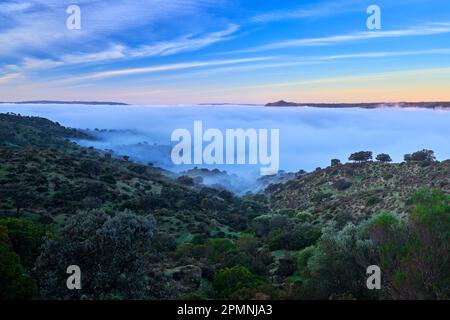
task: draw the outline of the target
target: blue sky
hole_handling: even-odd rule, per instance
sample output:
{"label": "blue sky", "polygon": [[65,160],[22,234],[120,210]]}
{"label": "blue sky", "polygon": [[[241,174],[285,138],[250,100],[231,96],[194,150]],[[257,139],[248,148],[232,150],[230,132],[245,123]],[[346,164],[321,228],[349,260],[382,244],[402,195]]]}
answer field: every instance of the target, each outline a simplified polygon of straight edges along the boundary
{"label": "blue sky", "polygon": [[[140,104],[179,104],[228,102],[233,103],[264,103],[281,99],[309,102],[332,102],[450,100],[450,3],[446,0],[407,0],[278,1],[272,0],[133,0],[121,1],[81,0],[25,0],[19,1],[1,0],[0,5],[0,101],[53,99],[62,100],[109,100]],[[367,6],[376,4],[382,9],[382,30],[367,30]],[[66,27],[67,7],[74,4],[81,8],[81,30],[70,30]]]}

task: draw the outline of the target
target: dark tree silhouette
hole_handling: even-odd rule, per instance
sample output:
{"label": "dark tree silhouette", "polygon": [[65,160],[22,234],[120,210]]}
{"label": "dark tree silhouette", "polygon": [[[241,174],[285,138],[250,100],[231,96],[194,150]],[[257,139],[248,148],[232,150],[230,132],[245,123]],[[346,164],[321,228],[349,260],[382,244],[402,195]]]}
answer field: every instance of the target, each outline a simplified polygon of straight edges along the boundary
{"label": "dark tree silhouette", "polygon": [[403,159],[407,162],[423,162],[425,161],[432,162],[436,161],[436,158],[434,154],[434,151],[425,149],[423,149],[423,150],[415,152],[411,154],[406,154]]}
{"label": "dark tree silhouette", "polygon": [[0,196],[4,199],[10,199],[13,203],[15,207],[16,211],[16,215],[18,218],[21,214],[21,209],[25,208],[32,204],[36,197],[31,188],[25,186],[20,184],[13,183],[9,184],[5,184],[0,191]]}
{"label": "dark tree silhouette", "polygon": [[377,161],[385,163],[392,162],[392,158],[388,154],[382,153],[383,154],[378,154],[376,157],[376,159]]}
{"label": "dark tree silhouette", "polygon": [[331,162],[331,166],[333,167],[337,166],[341,164],[341,161],[338,159],[332,159]]}
{"label": "dark tree silhouette", "polygon": [[366,162],[372,160],[372,154],[374,154],[370,151],[361,151],[359,152],[353,153],[349,158],[350,161],[354,161],[359,163]]}

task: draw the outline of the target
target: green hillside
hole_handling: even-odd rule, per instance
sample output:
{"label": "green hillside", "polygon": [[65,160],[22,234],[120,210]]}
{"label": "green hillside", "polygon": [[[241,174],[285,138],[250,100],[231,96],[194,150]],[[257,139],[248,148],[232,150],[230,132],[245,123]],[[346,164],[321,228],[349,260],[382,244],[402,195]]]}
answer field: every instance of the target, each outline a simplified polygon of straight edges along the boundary
{"label": "green hillside", "polygon": [[[284,184],[272,184],[263,192],[251,195],[237,196],[221,189],[208,188],[186,176],[176,179],[162,169],[129,161],[128,157],[116,158],[92,148],[84,148],[73,143],[78,139],[95,139],[84,133],[63,127],[45,119],[0,113],[0,299],[334,299],[448,299],[450,295],[450,276],[449,272],[450,232],[449,162],[412,161],[400,164],[375,163],[341,164],[296,176]],[[380,265],[384,280],[382,289],[373,291],[366,288],[366,267]],[[83,285],[81,290],[68,290],[66,268],[70,265],[78,265],[82,273]]]}

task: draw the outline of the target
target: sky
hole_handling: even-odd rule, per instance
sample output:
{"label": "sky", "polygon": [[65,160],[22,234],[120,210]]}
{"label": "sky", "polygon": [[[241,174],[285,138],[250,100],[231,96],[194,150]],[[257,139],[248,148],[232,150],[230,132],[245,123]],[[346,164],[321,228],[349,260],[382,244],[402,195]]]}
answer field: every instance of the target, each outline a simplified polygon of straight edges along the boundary
{"label": "sky", "polygon": [[[411,101],[450,101],[450,2],[446,0],[317,0],[283,0],[138,0],[116,1],[90,0],[0,0],[0,101],[49,100],[80,100],[113,101],[150,105],[216,103],[242,103],[263,104],[281,99],[299,102],[380,102]],[[381,29],[371,31],[367,26],[367,7],[377,5],[381,10]],[[80,8],[80,29],[68,28],[66,21],[73,22],[72,11],[67,11],[72,4]]]}

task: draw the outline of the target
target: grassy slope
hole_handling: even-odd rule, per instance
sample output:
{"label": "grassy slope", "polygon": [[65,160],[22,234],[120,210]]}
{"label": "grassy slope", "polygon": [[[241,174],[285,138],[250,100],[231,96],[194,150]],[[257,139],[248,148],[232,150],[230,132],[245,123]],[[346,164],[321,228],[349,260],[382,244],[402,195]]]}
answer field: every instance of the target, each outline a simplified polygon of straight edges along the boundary
{"label": "grassy slope", "polygon": [[[220,217],[211,216],[221,207],[224,212],[233,211],[230,205],[224,203],[215,190],[205,188],[201,190],[179,184],[164,175],[162,170],[149,166],[136,164],[125,160],[107,157],[95,150],[79,147],[67,139],[92,139],[88,135],[72,129],[68,129],[45,119],[33,117],[22,117],[14,115],[0,114],[0,184],[2,188],[0,192],[0,216],[16,215],[15,195],[21,195],[26,201],[19,213],[39,222],[53,223],[63,223],[67,216],[74,214],[80,209],[99,208],[111,213],[118,210],[131,209],[140,213],[153,213],[157,218],[160,231],[172,234],[179,242],[190,241],[197,234],[227,230],[227,226],[220,222]],[[214,209],[201,207],[204,199],[209,199]]]}
{"label": "grassy slope", "polygon": [[350,218],[362,218],[385,210],[403,213],[407,210],[407,201],[412,193],[423,187],[439,188],[450,193],[450,160],[433,163],[425,166],[418,163],[385,164],[372,162],[359,164],[346,164],[319,170],[299,176],[283,185],[272,185],[266,191],[271,199],[271,203],[274,208],[293,208],[331,219],[339,215],[346,215]]}

